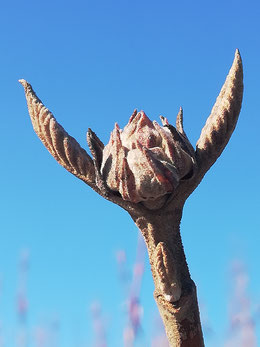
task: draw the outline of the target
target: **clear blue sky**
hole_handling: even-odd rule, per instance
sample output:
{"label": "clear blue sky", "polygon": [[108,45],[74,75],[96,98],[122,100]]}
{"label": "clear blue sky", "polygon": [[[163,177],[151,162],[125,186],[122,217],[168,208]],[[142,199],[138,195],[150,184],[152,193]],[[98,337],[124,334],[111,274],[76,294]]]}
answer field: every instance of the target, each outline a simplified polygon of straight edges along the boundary
{"label": "clear blue sky", "polygon": [[[20,1],[14,0],[0,4],[0,18],[1,124],[0,151],[2,167],[0,175],[1,232],[0,251],[0,336],[4,337],[5,347],[16,347],[14,337],[20,328],[16,311],[17,288],[22,284],[17,272],[19,256],[24,248],[30,252],[30,265],[26,284],[29,303],[27,329],[33,332],[36,328],[49,326],[55,316],[59,321],[59,347],[93,346],[94,336],[89,308],[94,300],[100,300],[107,325],[109,346],[122,347],[122,332],[125,322],[123,305],[124,297],[119,281],[115,253],[120,249],[126,250],[130,268],[135,258],[137,239],[137,229],[126,212],[106,201],[56,163],[33,132],[26,106],[23,89],[17,81],[22,77],[30,82],[41,99],[67,131],[86,149],[86,130],[90,126],[106,144],[116,121],[123,128],[134,108],[143,109],[150,118],[158,120],[160,114],[166,116],[173,124],[180,105],[184,110],[184,125],[191,142],[195,144],[233,61],[235,49],[239,48],[243,59],[245,88],[243,106],[237,127],[225,151],[187,202],[185,207],[182,224],[183,241],[192,277],[197,284],[199,299],[213,331],[205,334],[207,346],[222,346],[229,336],[229,309],[232,296],[232,278],[229,265],[237,258],[244,263],[248,273],[247,295],[250,300],[252,314],[257,317],[260,301],[259,251],[260,237],[259,129],[260,31],[260,6],[258,1],[154,1],[118,0],[104,1]],[[149,266],[147,262],[141,293],[141,302],[144,308],[143,325],[145,340],[143,347],[150,346],[149,336],[154,328],[156,309],[153,298],[153,286]],[[260,323],[256,321],[255,331],[260,345]]]}

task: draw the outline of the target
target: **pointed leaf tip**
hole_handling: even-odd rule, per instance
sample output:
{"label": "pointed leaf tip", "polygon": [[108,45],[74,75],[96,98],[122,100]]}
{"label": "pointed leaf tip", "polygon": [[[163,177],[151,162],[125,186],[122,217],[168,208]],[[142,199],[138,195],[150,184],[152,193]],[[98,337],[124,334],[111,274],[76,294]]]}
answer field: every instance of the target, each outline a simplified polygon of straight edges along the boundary
{"label": "pointed leaf tip", "polygon": [[242,59],[241,56],[239,49],[236,49],[235,55],[241,60]]}
{"label": "pointed leaf tip", "polygon": [[242,59],[241,58],[241,57],[239,49],[237,48],[235,52],[235,57]]}
{"label": "pointed leaf tip", "polygon": [[19,79],[18,81],[24,88],[28,85],[27,81],[23,79]]}
{"label": "pointed leaf tip", "polygon": [[238,49],[236,49],[233,62],[232,67],[234,68],[235,66],[236,70],[238,67],[238,69],[242,67],[242,59],[240,53]]}

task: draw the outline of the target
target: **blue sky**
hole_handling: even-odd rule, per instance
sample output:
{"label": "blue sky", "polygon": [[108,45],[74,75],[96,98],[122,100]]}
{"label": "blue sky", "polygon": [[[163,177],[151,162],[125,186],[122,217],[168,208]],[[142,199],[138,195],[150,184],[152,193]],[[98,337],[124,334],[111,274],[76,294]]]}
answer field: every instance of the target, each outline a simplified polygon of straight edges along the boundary
{"label": "blue sky", "polygon": [[[59,320],[58,345],[64,347],[93,346],[94,337],[89,307],[97,299],[101,304],[107,326],[109,346],[122,347],[122,332],[125,322],[123,303],[125,299],[118,276],[116,253],[120,248],[126,251],[130,269],[135,259],[137,240],[137,229],[126,212],[101,198],[82,182],[67,172],[55,162],[34,133],[28,115],[23,91],[17,80],[23,78],[30,82],[40,98],[66,130],[86,149],[86,131],[90,126],[106,144],[116,121],[123,127],[127,122],[134,108],[143,109],[150,118],[158,120],[160,114],[166,116],[173,124],[180,105],[184,110],[184,128],[194,146],[233,61],[235,49],[239,48],[243,59],[245,92],[242,109],[236,130],[221,157],[207,174],[203,181],[186,203],[181,227],[184,246],[192,277],[197,284],[199,299],[213,331],[205,336],[207,346],[221,346],[229,336],[229,308],[232,297],[232,277],[230,267],[234,259],[239,259],[245,266],[249,280],[247,290],[252,315],[259,311],[260,299],[259,257],[260,230],[259,211],[259,173],[260,169],[259,150],[259,83],[260,73],[259,62],[260,6],[257,1],[161,1],[114,0],[110,1],[6,1],[0,5],[1,137],[0,151],[2,164],[0,176],[1,187],[0,298],[0,333],[4,338],[6,347],[16,346],[14,338],[20,328],[16,311],[16,297],[19,284],[18,268],[19,256],[24,249],[29,251],[30,263],[26,287],[29,305],[26,329],[33,331],[38,327],[48,327],[55,318]],[[145,346],[151,346],[149,341],[157,311],[153,298],[153,286],[149,266],[147,262],[141,292],[141,302],[144,308],[143,325]],[[260,345],[260,324],[256,320],[255,330]]]}

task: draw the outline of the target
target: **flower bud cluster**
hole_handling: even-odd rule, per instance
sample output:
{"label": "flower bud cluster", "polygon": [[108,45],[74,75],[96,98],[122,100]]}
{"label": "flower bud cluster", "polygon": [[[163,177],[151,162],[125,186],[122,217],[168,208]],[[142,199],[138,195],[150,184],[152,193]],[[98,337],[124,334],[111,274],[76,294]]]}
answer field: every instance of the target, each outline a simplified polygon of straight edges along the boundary
{"label": "flower bud cluster", "polygon": [[135,111],[131,117],[128,123],[122,131],[117,124],[111,134],[109,142],[104,148],[101,169],[101,173],[108,187],[113,191],[119,192],[123,199],[136,203],[149,200],[154,200],[159,198],[174,191],[178,185],[181,179],[191,176],[193,171],[194,159],[190,144],[185,136],[184,136],[173,127],[169,125],[167,120],[162,117],[164,126],[160,126],[156,121],[151,121],[143,111],[139,112]]}

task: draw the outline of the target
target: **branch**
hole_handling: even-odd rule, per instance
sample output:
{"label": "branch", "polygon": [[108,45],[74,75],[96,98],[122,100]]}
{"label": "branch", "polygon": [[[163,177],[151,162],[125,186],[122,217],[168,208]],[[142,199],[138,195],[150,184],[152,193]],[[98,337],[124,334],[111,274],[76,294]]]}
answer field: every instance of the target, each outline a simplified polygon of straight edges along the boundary
{"label": "branch", "polygon": [[71,173],[82,180],[87,184],[96,190],[95,185],[95,173],[93,161],[87,153],[78,143],[74,138],[70,136],[56,120],[52,114],[42,103],[36,95],[29,83],[24,80],[18,80],[24,88],[29,112],[34,130],[42,142],[51,154],[57,161],[61,165]]}
{"label": "branch", "polygon": [[223,151],[229,140],[235,128],[241,107],[243,92],[243,70],[241,57],[239,51],[236,49],[234,61],[231,68],[210,115],[207,120],[205,125],[201,132],[200,137],[196,145],[196,156],[198,167],[198,174],[203,177],[206,172],[214,163]]}
{"label": "branch", "polygon": [[36,133],[44,145],[50,153],[56,160],[62,166],[71,173],[82,180],[98,193],[106,199],[117,204],[128,211],[134,211],[136,206],[132,202],[123,200],[119,194],[116,194],[108,188],[101,174],[100,170],[103,154],[104,145],[96,135],[90,128],[87,133],[87,141],[93,156],[93,160],[74,138],[70,136],[56,120],[52,113],[46,108],[37,96],[28,82],[23,79],[19,81],[24,88],[29,112],[33,127]]}
{"label": "branch", "polygon": [[145,212],[142,217],[136,217],[132,215],[133,219],[145,238],[147,246],[151,268],[155,286],[154,296],[164,324],[170,347],[204,347],[197,298],[196,287],[190,276],[188,267],[182,244],[179,227],[182,213],[182,208],[179,202],[176,202],[175,207],[168,212],[164,209],[157,213]]}

